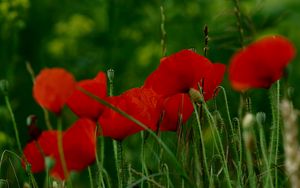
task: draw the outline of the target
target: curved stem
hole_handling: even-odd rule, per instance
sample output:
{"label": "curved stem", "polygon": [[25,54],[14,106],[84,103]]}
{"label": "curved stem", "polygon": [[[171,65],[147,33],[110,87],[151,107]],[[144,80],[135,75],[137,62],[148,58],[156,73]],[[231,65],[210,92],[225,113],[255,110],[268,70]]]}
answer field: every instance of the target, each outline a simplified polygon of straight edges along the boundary
{"label": "curved stem", "polygon": [[[48,129],[49,130],[53,130],[53,128],[51,124],[49,116],[49,112],[43,107],[41,107],[43,111],[44,115],[45,123]],[[31,77],[33,84],[35,84],[35,74],[30,63],[28,62],[26,62],[26,68]]]}
{"label": "curved stem", "polygon": [[23,149],[22,151],[21,143],[19,137],[19,133],[18,131],[16,122],[14,114],[12,110],[12,109],[8,96],[5,96],[5,102],[8,109],[9,113],[11,117],[12,122],[14,130],[15,136],[17,143],[18,149],[21,155],[22,154],[23,156]]}
{"label": "curved stem", "polygon": [[[239,162],[239,157],[237,152],[238,150],[237,144],[236,143],[237,139],[237,135],[236,135],[235,131],[231,118],[228,102],[227,95],[224,87],[220,86],[218,86],[219,90],[220,88],[222,92],[224,97],[224,103],[227,116],[228,121],[230,126],[231,132],[231,134],[233,138],[233,151],[235,159],[238,163],[237,168],[238,172],[236,173],[240,174],[238,176],[242,174],[242,166],[241,159]],[[241,179],[242,178],[238,177],[237,181],[240,185],[239,186],[243,185],[242,184]],[[242,149],[240,146],[240,150]]]}
{"label": "curved stem", "polygon": [[222,161],[224,166],[224,171],[228,187],[232,188],[229,172],[226,158],[224,150],[222,143],[222,140],[220,135],[213,118],[207,107],[206,103],[204,101],[202,104],[205,112],[208,117],[208,121],[210,126],[212,129],[213,139],[215,144],[217,148],[218,153],[220,153],[222,157]]}

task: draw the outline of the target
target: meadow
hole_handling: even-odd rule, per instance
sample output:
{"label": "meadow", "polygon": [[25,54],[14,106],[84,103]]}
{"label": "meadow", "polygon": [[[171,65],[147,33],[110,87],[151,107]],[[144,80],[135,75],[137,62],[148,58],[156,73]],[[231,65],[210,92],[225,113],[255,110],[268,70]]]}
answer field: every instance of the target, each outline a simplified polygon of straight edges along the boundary
{"label": "meadow", "polygon": [[300,47],[300,3],[296,0],[202,0],[182,1],[176,0],[130,1],[104,0],[76,1],[0,0],[0,187],[109,187],[280,187],[300,187],[299,123],[298,118],[300,106],[300,90],[298,81],[300,77],[299,51]]}

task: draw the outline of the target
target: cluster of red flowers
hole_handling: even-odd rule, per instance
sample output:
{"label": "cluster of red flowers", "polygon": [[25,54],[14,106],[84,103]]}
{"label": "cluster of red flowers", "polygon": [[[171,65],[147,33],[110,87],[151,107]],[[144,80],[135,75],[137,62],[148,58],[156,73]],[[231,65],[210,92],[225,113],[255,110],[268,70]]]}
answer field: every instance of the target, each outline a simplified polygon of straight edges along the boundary
{"label": "cluster of red flowers", "polygon": [[[65,160],[68,171],[83,169],[95,160],[96,136],[96,123],[100,129],[98,135],[110,137],[117,140],[122,140],[128,136],[143,130],[143,128],[112,109],[104,106],[92,98],[83,93],[83,89],[115,106],[141,122],[153,131],[176,131],[180,121],[183,125],[189,118],[194,110],[188,93],[191,88],[198,89],[199,83],[202,88],[202,93],[205,101],[212,98],[218,85],[222,82],[225,71],[225,65],[218,63],[213,64],[206,58],[190,50],[183,50],[170,56],[162,58],[160,64],[156,70],[149,75],[143,86],[131,89],[118,96],[107,97],[107,82],[105,73],[101,72],[93,79],[76,82],[72,75],[62,68],[43,69],[36,78],[33,90],[34,98],[40,105],[58,115],[65,104],[80,118],[69,128],[62,132],[62,142]],[[294,48],[284,37],[267,37],[250,45],[233,56],[229,71],[229,77],[234,89],[242,91],[255,87],[261,87],[266,88],[281,77],[283,69],[295,54]],[[32,172],[39,172],[45,169],[44,157],[50,157],[55,159],[55,164],[51,171],[51,175],[60,179],[65,179],[58,149],[58,131],[49,130],[43,132],[34,140],[26,145],[24,149],[24,155],[32,167]]]}

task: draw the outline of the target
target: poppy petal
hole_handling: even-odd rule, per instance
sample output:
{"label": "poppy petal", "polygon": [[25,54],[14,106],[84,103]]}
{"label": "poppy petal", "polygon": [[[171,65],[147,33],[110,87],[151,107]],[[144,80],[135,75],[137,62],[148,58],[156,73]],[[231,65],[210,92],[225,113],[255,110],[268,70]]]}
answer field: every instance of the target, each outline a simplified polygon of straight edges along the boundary
{"label": "poppy petal", "polygon": [[215,91],[216,89],[221,83],[226,70],[226,66],[224,64],[216,63],[214,64],[210,65],[212,66],[206,71],[202,84],[203,83],[203,93],[205,101],[207,101],[214,97]]}
{"label": "poppy petal", "polygon": [[[88,96],[78,89],[77,88],[69,98],[67,102],[67,105],[78,117],[83,118],[90,118],[96,120],[102,112],[104,108],[104,106],[94,99]],[[96,96],[103,99],[105,98],[107,93],[106,76],[104,72],[99,72],[97,76],[93,79],[89,80],[85,80],[78,82],[77,87],[80,87],[86,90]]]}
{"label": "poppy petal", "polygon": [[[134,88],[124,92],[121,96],[110,97],[108,100],[111,104],[122,110],[128,114],[141,122],[153,130],[157,130],[157,124],[160,114],[160,109],[159,96],[153,91],[149,89],[141,88]],[[106,108],[103,113],[98,120],[102,130],[102,135],[110,137],[117,140],[121,140],[128,136],[143,130],[144,129],[130,120],[111,109],[110,108]]]}
{"label": "poppy petal", "polygon": [[163,105],[164,113],[164,114],[162,122],[160,126],[160,130],[163,131],[176,131],[178,127],[179,123],[179,117],[181,118],[181,122],[182,124],[186,123],[186,122],[192,114],[193,112],[193,106],[191,102],[190,98],[188,94],[177,94],[167,98],[164,102],[164,107]]}
{"label": "poppy petal", "polygon": [[[23,150],[24,155],[27,161],[31,166],[31,170],[33,173],[37,173],[43,171],[45,168],[44,157],[41,152],[39,148],[38,147],[37,143],[35,141],[31,141],[33,142],[28,143]],[[22,162],[24,169],[25,167],[25,161]]]}

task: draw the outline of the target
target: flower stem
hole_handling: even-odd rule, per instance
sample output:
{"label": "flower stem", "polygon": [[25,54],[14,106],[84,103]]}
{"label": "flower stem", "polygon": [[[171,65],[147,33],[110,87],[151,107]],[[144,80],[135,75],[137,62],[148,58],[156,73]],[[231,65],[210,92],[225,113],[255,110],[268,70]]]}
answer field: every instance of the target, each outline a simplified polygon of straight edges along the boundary
{"label": "flower stem", "polygon": [[57,128],[58,132],[57,139],[59,155],[63,171],[65,177],[67,178],[69,174],[67,167],[66,161],[65,160],[63,144],[63,140],[62,123],[62,119],[59,115],[57,122]]}
{"label": "flower stem", "polygon": [[227,95],[224,87],[220,86],[217,87],[222,91],[224,99],[224,103],[227,116],[227,117],[230,127],[232,139],[233,151],[234,157],[238,164],[237,165],[237,171],[238,177],[237,181],[239,184],[239,186],[242,186],[241,178],[238,176],[242,174],[242,164],[240,160],[239,162],[238,148],[237,143],[236,143],[239,138],[238,139],[238,134],[236,134],[236,130],[234,128],[233,124],[231,120],[231,117],[228,102]]}
{"label": "flower stem", "polygon": [[94,188],[94,186],[92,174],[91,168],[89,165],[88,169],[89,177],[90,184],[90,188]]}
{"label": "flower stem", "polygon": [[277,180],[278,172],[277,167],[278,157],[278,153],[280,134],[280,114],[279,110],[280,98],[280,81],[277,81],[275,85],[275,89],[274,87],[271,88],[270,93],[271,102],[272,118],[272,128],[270,148],[269,165],[274,162],[275,167],[274,171],[275,179],[275,187],[277,187]]}
{"label": "flower stem", "polygon": [[115,160],[116,169],[117,171],[118,183],[118,187],[121,188],[123,187],[123,183],[122,179],[123,181],[122,174],[122,170],[120,166],[121,162],[119,161],[121,161],[121,157],[119,156],[120,152],[119,154],[120,146],[119,141],[115,141],[114,139],[113,143],[113,147]]}
{"label": "flower stem", "polygon": [[[267,174],[267,178],[266,176],[264,187],[273,187],[272,179],[272,175],[270,165],[270,161],[269,163],[266,151],[267,153],[267,148],[266,143],[265,136],[263,128],[263,124],[261,120],[258,120],[259,132],[259,137],[261,150],[264,162],[264,166],[265,166],[264,170],[265,170]],[[257,117],[259,115],[258,113]],[[262,113],[261,111],[260,113]]]}
{"label": "flower stem", "polygon": [[204,50],[203,48],[204,52],[204,56],[207,57],[208,51],[209,50],[208,43],[209,39],[208,32],[208,26],[205,24],[203,31],[204,33]]}
{"label": "flower stem", "polygon": [[[209,170],[207,162],[206,152],[205,148],[204,139],[202,132],[200,120],[199,114],[197,110],[197,107],[194,102],[193,105],[196,117],[198,128],[200,136],[200,140],[202,149],[203,156],[204,166],[205,172],[209,178]],[[209,185],[212,186],[213,186],[213,182],[209,182]],[[210,177],[209,179],[211,180]]]}
{"label": "flower stem", "polygon": [[13,111],[12,110],[10,102],[8,96],[5,96],[5,102],[8,109],[9,113],[10,114],[13,125],[14,130],[15,134],[15,136],[17,143],[18,148],[20,153],[23,155],[23,151],[21,145],[21,143],[19,137],[19,133],[18,131],[16,122]]}
{"label": "flower stem", "polygon": [[[44,115],[45,123],[48,129],[49,130],[53,130],[53,128],[51,124],[49,116],[49,112],[43,107],[42,108]],[[33,84],[35,84],[35,74],[31,65],[29,62],[26,62],[26,68],[31,77]]]}
{"label": "flower stem", "polygon": [[[113,146],[115,161],[116,168],[117,172],[118,182],[118,187],[121,188],[123,187],[124,180],[123,167],[123,161],[122,142],[120,141],[113,140]],[[113,69],[109,69],[107,72],[107,74],[109,82],[109,96],[112,97],[113,95],[113,85],[114,75],[114,71]]]}
{"label": "flower stem", "polygon": [[161,168],[162,168],[163,175],[164,173],[166,176],[166,183],[165,187],[168,188],[170,187],[170,183],[169,170],[168,165],[165,163],[163,163]]}
{"label": "flower stem", "polygon": [[215,144],[217,148],[218,153],[220,153],[222,157],[222,161],[224,166],[224,171],[227,184],[228,187],[232,188],[229,172],[228,168],[227,161],[224,150],[222,143],[222,140],[213,118],[207,107],[206,103],[202,103],[203,107],[205,112],[208,117],[208,120],[209,124],[213,131],[212,132]]}
{"label": "flower stem", "polygon": [[[17,127],[17,125],[14,114],[12,110],[11,103],[10,105],[9,97],[6,95],[4,96],[6,105],[8,109],[9,113],[11,117],[12,122],[14,130],[17,143],[17,146],[19,151],[22,156],[24,156],[25,162],[27,167],[28,163],[28,162],[23,153],[22,146],[21,148],[21,143],[19,137],[19,133]],[[35,179],[30,169],[28,172],[29,180],[30,178],[31,182],[33,187],[36,188],[38,187]]]}
{"label": "flower stem", "polygon": [[[232,188],[229,172],[228,168],[227,161],[224,150],[221,137],[218,129],[216,125],[216,123],[209,110],[206,103],[205,103],[203,95],[197,90],[193,88],[192,87],[189,91],[190,96],[193,101],[197,103],[201,104],[206,115],[207,116],[209,125],[212,131],[212,135],[214,143],[216,147],[218,154],[220,154],[222,159],[222,164],[224,168],[224,171],[227,184],[228,187]],[[199,90],[201,91],[201,89],[199,86]]]}
{"label": "flower stem", "polygon": [[[95,159],[96,157],[96,163],[98,171],[98,187],[105,187],[103,174],[104,168],[103,170],[104,153],[104,138],[102,137],[100,137],[100,146],[99,145],[97,141],[97,137],[98,137],[97,135],[98,131],[100,128],[100,127],[97,123],[97,127],[95,133],[95,137],[97,145],[96,148],[97,149]],[[100,157],[98,153],[98,152],[99,146],[100,148]]]}

